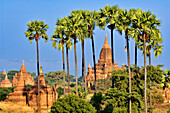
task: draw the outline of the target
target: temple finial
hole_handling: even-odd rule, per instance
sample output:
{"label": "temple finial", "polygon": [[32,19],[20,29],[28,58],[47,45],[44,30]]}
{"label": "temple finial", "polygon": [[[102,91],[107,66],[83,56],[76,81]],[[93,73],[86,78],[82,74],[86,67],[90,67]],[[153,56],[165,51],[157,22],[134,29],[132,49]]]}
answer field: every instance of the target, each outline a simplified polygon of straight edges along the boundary
{"label": "temple finial", "polygon": [[6,75],[7,74],[5,70],[5,67],[4,70],[2,73],[4,75]]}
{"label": "temple finial", "polygon": [[107,36],[107,32],[105,38],[104,46],[109,45],[108,43]]}
{"label": "temple finial", "polygon": [[40,71],[40,75],[43,75],[42,65],[41,64]]}
{"label": "temple finial", "polygon": [[90,64],[90,62],[88,67],[91,68]]}
{"label": "temple finial", "polygon": [[6,81],[8,78],[6,73],[5,78]]}
{"label": "temple finial", "polygon": [[23,66],[24,64],[24,59],[23,61]]}

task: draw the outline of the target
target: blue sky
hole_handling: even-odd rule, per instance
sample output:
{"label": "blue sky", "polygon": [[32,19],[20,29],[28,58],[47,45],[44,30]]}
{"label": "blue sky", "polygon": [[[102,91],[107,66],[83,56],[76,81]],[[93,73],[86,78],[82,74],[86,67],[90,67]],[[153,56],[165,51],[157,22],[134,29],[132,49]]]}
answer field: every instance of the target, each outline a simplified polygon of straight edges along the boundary
{"label": "blue sky", "polygon": [[[170,4],[169,0],[162,0],[164,1],[156,0],[28,0],[0,0],[0,72],[5,68],[7,72],[10,70],[19,70],[22,64],[22,60],[25,60],[27,71],[36,72],[36,48],[35,41],[31,44],[27,39],[24,34],[27,29],[26,25],[29,21],[34,20],[43,20],[50,26],[47,33],[50,40],[51,34],[52,36],[55,29],[55,24],[57,19],[61,18],[70,14],[72,10],[76,10],[80,9],[85,10],[99,10],[105,6],[108,5],[112,6],[117,5],[121,8],[126,9],[136,8],[140,8],[145,11],[149,10],[157,16],[162,22],[160,29],[162,34],[164,47],[162,55],[155,59],[152,53],[152,65],[162,64],[164,65],[163,69],[170,69],[170,59],[169,61],[170,54],[169,50],[170,44],[167,43],[170,42],[170,33],[169,29],[170,23],[170,17],[169,13],[170,9],[169,4]],[[49,40],[45,44],[45,42],[42,38],[39,42],[40,54],[40,63],[43,67],[44,72],[62,70],[62,56],[61,52],[56,49],[52,48],[52,42]],[[126,53],[124,50],[125,44],[124,36],[122,36],[116,31],[114,31],[114,36],[115,60],[118,65],[127,64],[127,60]],[[95,45],[96,61],[98,60],[100,51],[104,43],[105,36],[106,32],[108,36],[108,41],[110,45],[110,32],[107,28],[104,30],[100,30],[97,26],[94,31]],[[87,39],[85,42],[85,48],[86,68],[90,62],[91,65],[93,65],[91,46],[91,40]],[[78,76],[82,75],[81,74],[81,47],[80,43],[77,44],[78,64]],[[74,74],[74,49],[69,51],[70,61],[70,74]],[[130,56],[131,64],[134,64],[134,42],[132,39],[130,42]],[[143,56],[141,51],[138,51],[138,62],[139,66],[143,66]],[[148,59],[147,62],[148,65]]]}

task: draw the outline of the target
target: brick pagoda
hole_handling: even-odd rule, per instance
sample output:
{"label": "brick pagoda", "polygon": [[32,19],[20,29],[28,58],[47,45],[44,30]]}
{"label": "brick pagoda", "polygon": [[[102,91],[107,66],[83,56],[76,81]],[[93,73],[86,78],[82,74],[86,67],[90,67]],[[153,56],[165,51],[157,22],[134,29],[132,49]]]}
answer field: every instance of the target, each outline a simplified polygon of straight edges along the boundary
{"label": "brick pagoda", "polygon": [[[42,69],[42,65],[40,69],[40,74],[39,78],[40,82],[40,104],[41,108],[50,108],[52,105],[55,99],[56,100],[58,96],[58,93],[56,91],[54,85],[53,87],[49,86],[46,84]],[[38,106],[37,105],[38,93],[38,82],[37,80],[36,85],[32,86],[32,88],[30,92],[29,90],[28,97],[28,105],[34,107]]]}
{"label": "brick pagoda", "polygon": [[27,98],[26,100],[27,95],[27,91],[28,91],[25,86],[25,83],[22,71],[20,73],[19,80],[18,80],[16,88],[15,87],[14,92],[8,94],[8,99],[14,101],[18,104],[22,105],[26,105],[28,103],[26,102]]}
{"label": "brick pagoda", "polygon": [[5,79],[0,82],[0,87],[12,87],[12,84],[9,80],[7,76],[7,73],[5,76]]}
{"label": "brick pagoda", "polygon": [[23,80],[25,81],[25,85],[29,84],[30,85],[34,85],[34,80],[32,76],[31,78],[31,74],[28,74],[24,63],[24,59],[23,62],[23,63],[21,67],[20,72],[13,77],[12,86],[17,86],[19,79],[21,75],[21,70],[23,75]]}
{"label": "brick pagoda", "polygon": [[5,70],[5,67],[4,70],[2,73],[4,75],[6,75],[7,74]]}
{"label": "brick pagoda", "polygon": [[[103,46],[100,52],[100,56],[98,62],[97,64],[96,62],[96,79],[103,79],[107,77],[109,77],[112,75],[108,72],[112,71],[112,54],[111,56],[112,52],[111,49],[108,43],[107,36],[107,35],[106,33],[105,41]],[[94,84],[93,85],[93,80],[95,80],[94,71],[94,67],[91,68],[90,63],[89,65],[87,75],[86,77],[87,83],[88,88],[91,88]],[[116,64],[114,60],[114,69],[125,69],[124,65],[122,65],[122,68],[119,67],[117,63]]]}

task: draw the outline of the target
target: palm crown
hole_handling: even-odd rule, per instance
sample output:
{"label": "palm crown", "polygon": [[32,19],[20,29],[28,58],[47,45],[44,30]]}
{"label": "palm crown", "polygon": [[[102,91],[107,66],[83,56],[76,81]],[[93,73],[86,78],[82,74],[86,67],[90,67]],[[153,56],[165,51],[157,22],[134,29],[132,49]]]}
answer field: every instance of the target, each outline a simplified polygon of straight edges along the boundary
{"label": "palm crown", "polygon": [[48,39],[48,37],[46,33],[46,32],[48,28],[48,25],[43,23],[45,22],[43,21],[32,21],[27,24],[28,28],[28,29],[25,33],[26,37],[28,37],[28,39],[31,43],[34,38],[37,40],[41,37],[46,40],[45,41],[49,40]]}

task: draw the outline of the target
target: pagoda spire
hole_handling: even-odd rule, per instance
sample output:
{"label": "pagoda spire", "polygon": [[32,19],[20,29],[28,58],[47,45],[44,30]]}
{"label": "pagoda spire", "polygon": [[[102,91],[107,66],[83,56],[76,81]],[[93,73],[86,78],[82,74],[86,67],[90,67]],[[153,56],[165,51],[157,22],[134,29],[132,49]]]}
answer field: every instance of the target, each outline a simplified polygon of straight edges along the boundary
{"label": "pagoda spire", "polygon": [[42,65],[41,64],[40,71],[40,75],[43,75]]}
{"label": "pagoda spire", "polygon": [[8,78],[6,73],[5,78],[6,81]]}
{"label": "pagoda spire", "polygon": [[90,64],[90,62],[88,67],[91,68]]}
{"label": "pagoda spire", "polygon": [[21,65],[24,65],[24,61],[23,59],[23,64]]}
{"label": "pagoda spire", "polygon": [[103,48],[110,48],[109,44],[108,43],[107,34],[106,32],[105,39],[105,40]]}
{"label": "pagoda spire", "polygon": [[2,73],[4,75],[6,75],[7,74],[5,70],[5,67],[4,70]]}

